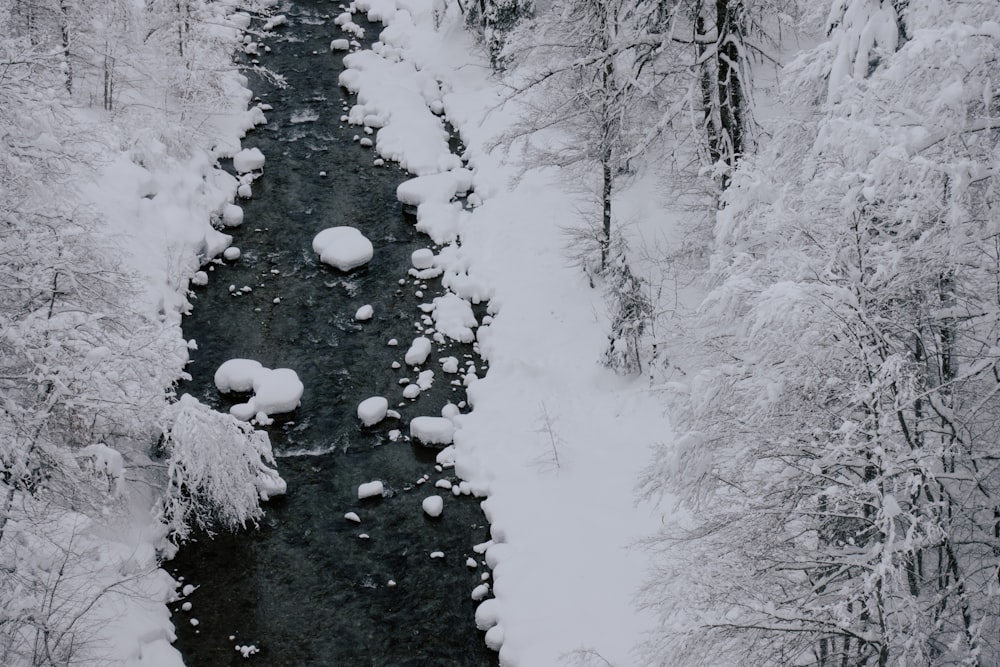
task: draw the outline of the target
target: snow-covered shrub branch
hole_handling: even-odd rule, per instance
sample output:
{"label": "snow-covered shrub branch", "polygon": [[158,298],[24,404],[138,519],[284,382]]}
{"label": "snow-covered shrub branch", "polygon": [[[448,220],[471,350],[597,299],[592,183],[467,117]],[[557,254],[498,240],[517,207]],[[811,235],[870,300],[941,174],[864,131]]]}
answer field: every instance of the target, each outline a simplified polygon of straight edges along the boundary
{"label": "snow-covered shrub branch", "polygon": [[256,523],[263,513],[260,501],[285,492],[284,482],[272,467],[274,460],[268,435],[231,415],[217,412],[186,394],[167,409],[163,448],[168,462],[168,487],[159,511],[177,541],[185,540],[193,527],[209,531],[220,526],[227,529],[241,528]]}

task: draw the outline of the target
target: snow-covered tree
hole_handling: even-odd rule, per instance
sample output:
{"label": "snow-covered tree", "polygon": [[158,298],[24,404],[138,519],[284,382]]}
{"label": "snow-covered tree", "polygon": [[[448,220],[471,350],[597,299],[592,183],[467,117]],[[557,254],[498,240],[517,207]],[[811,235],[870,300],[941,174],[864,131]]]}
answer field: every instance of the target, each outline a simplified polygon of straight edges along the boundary
{"label": "snow-covered tree", "polygon": [[503,51],[509,35],[520,22],[531,17],[534,13],[534,0],[471,0],[466,11],[466,23],[479,31],[490,56],[491,63],[495,69],[503,69],[504,63]]}
{"label": "snow-covered tree", "polygon": [[991,80],[1000,50],[1000,8],[994,3],[881,2],[873,0],[836,1],[830,14],[830,38],[792,63],[786,103],[808,105],[808,112],[782,122],[766,149],[737,168],[718,218],[713,290],[703,308],[708,353],[715,358],[677,398],[683,436],[675,448],[664,449],[646,482],[677,491],[694,514],[685,531],[661,537],[663,574],[684,572],[690,586],[672,586],[664,577],[649,601],[656,607],[669,591],[677,607],[659,606],[667,621],[654,651],[682,656],[686,665],[989,665],[1000,660],[998,636],[998,441],[1000,426],[997,288],[1000,270],[994,217],[1000,135],[995,131],[1000,105]]}
{"label": "snow-covered tree", "polygon": [[168,487],[159,511],[177,541],[181,541],[189,535],[192,527],[209,531],[220,526],[227,529],[243,528],[249,523],[255,525],[263,513],[259,503],[271,496],[284,493],[285,483],[273,468],[274,462],[270,441],[266,432],[256,430],[249,424],[227,414],[215,411],[186,394],[167,409],[163,448],[168,466]]}

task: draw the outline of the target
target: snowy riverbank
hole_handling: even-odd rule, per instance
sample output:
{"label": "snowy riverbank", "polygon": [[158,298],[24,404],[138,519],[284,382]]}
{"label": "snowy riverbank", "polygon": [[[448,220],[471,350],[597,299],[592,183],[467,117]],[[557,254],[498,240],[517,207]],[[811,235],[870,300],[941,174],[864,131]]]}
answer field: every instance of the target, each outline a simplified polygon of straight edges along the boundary
{"label": "snowy riverbank", "polygon": [[[436,259],[452,292],[475,302],[489,299],[492,318],[477,327],[478,348],[491,367],[485,378],[467,378],[473,412],[457,417],[454,454],[457,472],[486,498],[482,505],[491,523],[493,540],[481,547],[494,572],[493,597],[480,605],[476,620],[505,665],[537,665],[602,658],[613,664],[635,664],[634,649],[653,620],[637,609],[636,596],[648,574],[645,554],[635,544],[661,525],[656,509],[636,502],[635,483],[654,443],[671,437],[662,409],[643,378],[618,376],[598,363],[607,343],[608,319],[600,291],[591,289],[583,272],[567,260],[565,229],[579,227],[578,202],[556,169],[529,169],[520,177],[517,156],[489,146],[518,121],[515,105],[497,109],[504,91],[491,75],[487,59],[462,26],[463,18],[453,6],[445,16],[435,13],[433,3],[362,0],[353,6],[387,25],[374,52],[356,56],[345,82],[360,93],[351,121],[379,125],[375,149],[421,175],[453,169],[441,140],[436,151],[411,139],[429,135],[412,131],[412,119],[425,116],[439,104],[462,136],[476,207],[469,212],[447,203],[459,188],[444,178],[443,195],[428,185],[418,199],[418,226],[444,247]],[[465,179],[461,170],[449,172],[455,180]]]}
{"label": "snowy riverbank", "polygon": [[[2,239],[6,293],[0,329],[5,363],[0,454],[0,571],[0,664],[181,665],[167,603],[184,593],[158,564],[174,547],[155,508],[166,493],[167,464],[150,456],[167,423],[168,388],[183,375],[189,346],[180,329],[190,279],[232,241],[212,223],[238,223],[238,209],[232,205],[239,182],[216,166],[217,159],[236,154],[245,131],[264,119],[259,109],[246,110],[252,94],[231,58],[252,18],[225,0],[187,17],[179,54],[172,35],[165,54],[158,27],[165,17],[137,13],[112,25],[123,33],[112,39],[111,27],[84,21],[64,5],[62,40],[73,38],[64,67],[49,67],[54,53],[45,51],[50,16],[20,16],[18,7],[0,12],[3,25],[13,26],[2,46],[5,79],[0,84],[0,105],[9,113],[1,123],[5,152],[0,168],[5,229],[14,231]],[[145,20],[153,25],[143,41],[132,42]],[[86,50],[103,38],[103,61]],[[103,88],[103,108],[97,108],[94,91]]]}

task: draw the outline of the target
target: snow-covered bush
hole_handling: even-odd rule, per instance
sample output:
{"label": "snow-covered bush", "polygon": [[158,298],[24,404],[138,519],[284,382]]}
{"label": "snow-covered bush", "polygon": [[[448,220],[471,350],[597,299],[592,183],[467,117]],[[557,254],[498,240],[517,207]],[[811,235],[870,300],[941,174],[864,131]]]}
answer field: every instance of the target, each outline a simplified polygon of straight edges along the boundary
{"label": "snow-covered bush", "polygon": [[163,448],[167,460],[168,487],[158,511],[177,541],[183,541],[194,527],[211,532],[214,528],[234,529],[257,523],[263,512],[260,506],[261,501],[285,492],[285,483],[272,467],[274,460],[268,434],[232,416],[216,411],[186,394],[166,410]]}
{"label": "snow-covered bush", "polygon": [[997,282],[1000,274],[995,224],[999,102],[992,82],[1000,52],[1000,7],[994,3],[890,3],[833,1],[829,39],[792,63],[785,100],[813,102],[810,114],[781,123],[762,154],[737,168],[717,221],[712,292],[702,305],[700,329],[714,360],[677,393],[680,440],[662,452],[647,481],[680,496],[695,520],[660,538],[662,572],[648,599],[665,617],[654,651],[688,665],[986,665],[1000,662],[997,573],[999,477],[995,463],[1000,432]]}

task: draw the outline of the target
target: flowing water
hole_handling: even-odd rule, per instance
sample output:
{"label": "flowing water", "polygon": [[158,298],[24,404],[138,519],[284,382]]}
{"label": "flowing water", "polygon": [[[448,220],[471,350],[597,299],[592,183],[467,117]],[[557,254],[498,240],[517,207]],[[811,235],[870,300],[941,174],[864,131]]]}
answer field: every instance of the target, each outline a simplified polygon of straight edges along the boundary
{"label": "flowing water", "polygon": [[[395,199],[395,187],[408,176],[395,165],[373,168],[374,152],[352,140],[360,130],[338,122],[351,97],[337,85],[342,56],[328,52],[329,40],[343,36],[332,20],[340,10],[331,2],[300,0],[283,6],[290,24],[279,29],[282,37],[266,40],[273,50],[263,61],[288,79],[284,90],[253,80],[261,102],[272,105],[267,125],[256,130],[243,144],[260,147],[267,157],[264,176],[254,183],[254,199],[245,203],[246,221],[233,235],[243,254],[238,261],[213,264],[209,285],[194,292],[194,311],[185,321],[185,335],[198,341],[184,390],[225,411],[234,401],[214,390],[213,372],[227,358],[254,358],[270,368],[294,368],[306,387],[301,405],[295,413],[278,417],[269,430],[289,494],[268,504],[260,529],[189,542],[167,568],[197,588],[188,598],[191,611],[172,605],[179,638],[176,644],[191,667],[230,665],[490,665],[498,662],[474,624],[475,604],[469,595],[487,570],[471,547],[488,539],[488,527],[475,499],[432,487],[438,479],[450,479],[451,470],[435,470],[435,451],[389,438],[389,431],[420,415],[438,415],[445,402],[460,403],[465,395],[440,368],[437,358],[452,355],[485,371],[469,345],[436,346],[425,368],[435,370],[435,384],[414,401],[403,400],[399,378],[417,379],[412,369],[392,369],[419,330],[419,304],[442,292],[439,283],[414,284],[406,275],[412,251],[430,245]],[[324,228],[338,225],[356,225],[375,245],[375,257],[366,266],[346,274],[320,263],[310,247],[313,236]],[[355,415],[358,402],[373,395],[385,395],[404,418],[364,429]],[[421,510],[422,499],[436,492],[446,497],[443,516],[431,520]],[[385,497],[358,501],[357,485],[377,478],[385,483]],[[375,307],[374,319],[356,323],[355,311],[366,303]],[[371,43],[381,28],[355,16]],[[349,510],[361,515],[360,525],[344,519]],[[255,647],[245,658],[236,646]],[[470,555],[481,564],[467,568]]]}

